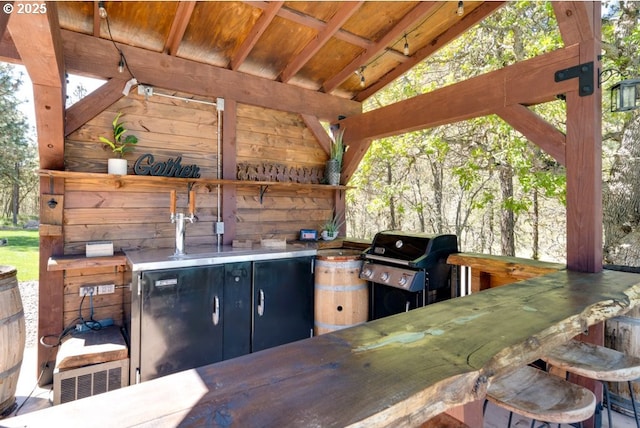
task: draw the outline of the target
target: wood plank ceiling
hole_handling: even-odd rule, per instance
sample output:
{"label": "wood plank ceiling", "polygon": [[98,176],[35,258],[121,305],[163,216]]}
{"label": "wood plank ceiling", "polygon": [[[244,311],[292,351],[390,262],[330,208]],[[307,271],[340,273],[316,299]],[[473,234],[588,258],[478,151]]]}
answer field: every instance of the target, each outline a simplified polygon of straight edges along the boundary
{"label": "wood plank ceiling", "polygon": [[[59,29],[114,41],[118,47],[130,46],[329,94],[356,101],[364,100],[497,9],[503,2],[463,1],[464,14],[457,14],[459,2],[391,2],[355,1],[309,2],[255,1],[151,2],[56,2]],[[23,62],[17,57],[11,33],[1,28],[0,59]],[[70,61],[66,63],[67,72],[92,75],[96,77],[109,78],[108,74],[100,76],[91,71],[70,69]],[[128,60],[131,74],[136,75],[136,67],[147,66]],[[101,19],[98,5],[104,5],[108,19]],[[114,66],[121,59],[115,47],[112,51]],[[409,49],[405,55],[405,43]]]}

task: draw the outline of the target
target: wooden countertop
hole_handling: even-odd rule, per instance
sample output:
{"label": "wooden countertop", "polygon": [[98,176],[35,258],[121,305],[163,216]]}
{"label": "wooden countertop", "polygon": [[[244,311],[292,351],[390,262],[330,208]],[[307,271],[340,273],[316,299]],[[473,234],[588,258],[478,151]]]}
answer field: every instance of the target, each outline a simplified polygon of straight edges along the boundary
{"label": "wooden countertop", "polygon": [[640,302],[640,274],[610,271],[594,274],[560,271],[555,273],[432,305],[351,328],[286,345],[216,364],[175,374],[119,390],[2,421],[2,426],[80,426],[90,421],[92,426],[121,427],[138,425],[173,426],[303,427],[320,426],[415,426],[451,407],[482,398],[493,376],[536,360],[552,347],[571,339],[589,326],[623,313]]}

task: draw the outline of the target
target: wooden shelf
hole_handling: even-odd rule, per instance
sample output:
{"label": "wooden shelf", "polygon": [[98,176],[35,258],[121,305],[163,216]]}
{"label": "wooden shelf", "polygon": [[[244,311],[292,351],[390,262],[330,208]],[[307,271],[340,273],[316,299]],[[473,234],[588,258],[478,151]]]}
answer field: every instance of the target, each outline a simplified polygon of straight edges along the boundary
{"label": "wooden shelf", "polygon": [[87,257],[79,255],[63,256],[58,256],[50,257],[48,261],[47,268],[48,271],[59,271],[73,269],[82,269],[104,267],[116,267],[126,265],[127,261],[126,256],[120,252],[111,256]]}
{"label": "wooden shelf", "polygon": [[112,183],[117,188],[128,183],[150,183],[172,185],[179,183],[183,183],[187,185],[199,185],[250,186],[260,187],[262,195],[267,187],[290,188],[299,188],[331,190],[347,190],[353,187],[341,185],[312,184],[289,182],[255,181],[248,181],[221,179],[191,178],[168,177],[158,176],[122,175],[113,175],[109,174],[71,171],[51,170],[39,170],[39,175],[44,177],[74,179],[85,178],[90,179],[101,180],[107,183]]}

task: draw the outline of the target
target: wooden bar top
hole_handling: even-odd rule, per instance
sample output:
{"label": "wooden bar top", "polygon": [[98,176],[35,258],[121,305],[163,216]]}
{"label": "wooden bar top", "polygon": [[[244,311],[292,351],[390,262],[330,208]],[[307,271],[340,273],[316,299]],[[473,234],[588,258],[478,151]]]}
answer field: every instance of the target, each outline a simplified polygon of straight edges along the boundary
{"label": "wooden bar top", "polygon": [[0,425],[9,427],[40,426],[83,426],[89,423],[94,427],[161,426],[308,427],[417,426],[446,409],[484,397],[488,385],[493,377],[538,359],[549,349],[572,338],[592,325],[625,312],[640,302],[640,274],[610,271],[593,274],[560,271],[555,273],[439,303],[358,326],[196,369],[183,372],[93,397],[1,421]]}

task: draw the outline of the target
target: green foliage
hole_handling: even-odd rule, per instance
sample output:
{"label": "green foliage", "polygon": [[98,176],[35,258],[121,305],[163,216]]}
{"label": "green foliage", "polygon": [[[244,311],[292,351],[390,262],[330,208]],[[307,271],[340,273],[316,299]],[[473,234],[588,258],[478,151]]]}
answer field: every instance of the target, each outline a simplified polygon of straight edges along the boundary
{"label": "green foliage", "polygon": [[330,148],[330,158],[338,161],[339,169],[341,169],[343,157],[345,149],[343,138],[345,130],[344,128],[332,131],[332,136]]}
{"label": "green foliage", "polygon": [[27,281],[38,280],[39,276],[39,232],[36,230],[0,230],[0,239],[7,239],[8,244],[0,247],[0,264],[13,266],[17,269],[18,281]]}
{"label": "green foliage", "polygon": [[103,136],[99,136],[100,141],[109,147],[112,151],[115,154],[120,158],[124,157],[129,152],[133,151],[133,146],[138,143],[138,138],[133,135],[123,136],[128,131],[124,126],[124,122],[119,121],[122,114],[120,111],[115,117],[112,123],[113,133],[113,139],[111,140]]}
{"label": "green foliage", "polygon": [[333,234],[334,232],[338,232],[340,228],[344,223],[341,218],[337,213],[333,213],[332,216],[327,219],[320,227],[321,230],[325,231],[330,234]]}

